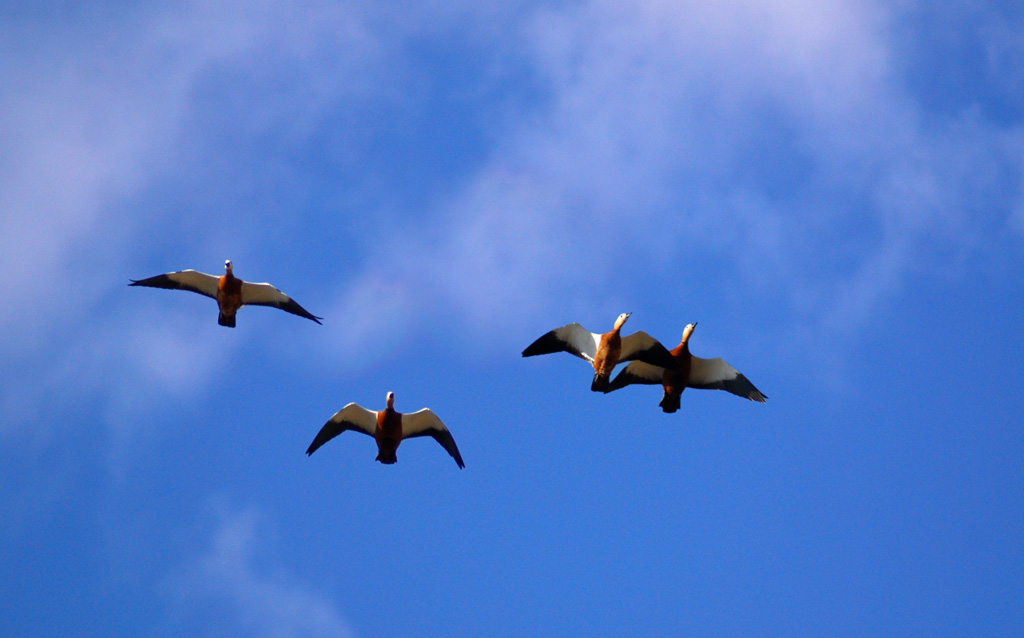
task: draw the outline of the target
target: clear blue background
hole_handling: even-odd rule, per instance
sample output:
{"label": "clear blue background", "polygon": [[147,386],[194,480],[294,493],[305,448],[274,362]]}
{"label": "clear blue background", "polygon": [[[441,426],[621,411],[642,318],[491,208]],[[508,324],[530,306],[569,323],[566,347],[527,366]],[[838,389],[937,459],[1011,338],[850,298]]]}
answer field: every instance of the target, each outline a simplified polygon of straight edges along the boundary
{"label": "clear blue background", "polygon": [[[3,636],[1019,636],[1024,634],[1024,439],[1020,406],[1024,303],[1024,11],[1002,2],[957,3],[828,1],[622,2],[178,2],[120,3],[14,3],[0,7],[0,630]],[[771,398],[762,406],[721,392],[687,391],[678,414],[660,413],[658,388],[633,387],[608,395],[591,394],[587,365],[567,355],[521,359],[520,350],[546,331],[574,320],[600,333],[623,311],[634,312],[625,331],[644,330],[673,348],[686,322],[700,322],[690,345],[697,356],[724,357]],[[463,471],[429,438],[406,442],[394,467],[379,465],[371,439],[346,433],[308,459],[302,452],[327,418],[348,402],[381,409],[390,390],[402,412],[429,406],[450,426],[467,464]],[[229,257],[242,279],[272,282],[325,321],[323,326],[268,308],[243,308],[234,331],[217,326],[215,302],[184,292],[128,288],[127,280],[190,267],[219,275]]]}

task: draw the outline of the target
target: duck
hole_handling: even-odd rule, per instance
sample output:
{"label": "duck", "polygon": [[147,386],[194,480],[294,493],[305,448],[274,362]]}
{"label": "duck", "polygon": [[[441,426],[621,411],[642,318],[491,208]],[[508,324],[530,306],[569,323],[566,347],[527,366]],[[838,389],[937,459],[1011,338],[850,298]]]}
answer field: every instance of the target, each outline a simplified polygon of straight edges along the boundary
{"label": "duck", "polygon": [[665,413],[674,413],[679,409],[681,394],[687,387],[699,389],[720,389],[755,402],[765,403],[768,397],[756,388],[744,375],[720,358],[706,359],[694,356],[689,352],[689,342],[697,322],[685,325],[680,344],[670,352],[678,364],[677,369],[662,367],[641,361],[635,361],[626,366],[608,386],[607,392],[611,392],[631,384],[662,384],[664,393],[659,405]]}
{"label": "duck", "polygon": [[321,325],[321,317],[313,315],[291,298],[269,283],[256,283],[244,281],[234,276],[232,260],[225,260],[225,274],[219,277],[190,269],[167,273],[140,280],[130,280],[129,286],[140,286],[191,291],[216,299],[219,308],[218,325],[234,328],[236,324],[236,313],[244,305],[271,306],[313,321]]}
{"label": "duck", "polygon": [[393,464],[397,462],[396,451],[404,439],[430,435],[444,448],[462,470],[465,464],[452,435],[446,426],[432,410],[425,408],[413,413],[403,414],[394,409],[395,393],[389,391],[386,396],[386,409],[378,411],[369,410],[353,402],[348,404],[336,413],[325,423],[306,450],[308,457],[326,443],[343,432],[350,430],[372,436],[377,443],[378,453],[375,459],[383,464]]}
{"label": "duck", "polygon": [[618,315],[611,331],[601,334],[591,332],[578,323],[571,323],[548,332],[536,340],[521,353],[526,357],[565,351],[584,360],[592,365],[594,372],[591,390],[597,392],[607,392],[611,372],[618,363],[635,360],[654,366],[675,370],[678,364],[667,349],[647,333],[639,331],[622,338],[620,331],[632,313],[627,312]]}

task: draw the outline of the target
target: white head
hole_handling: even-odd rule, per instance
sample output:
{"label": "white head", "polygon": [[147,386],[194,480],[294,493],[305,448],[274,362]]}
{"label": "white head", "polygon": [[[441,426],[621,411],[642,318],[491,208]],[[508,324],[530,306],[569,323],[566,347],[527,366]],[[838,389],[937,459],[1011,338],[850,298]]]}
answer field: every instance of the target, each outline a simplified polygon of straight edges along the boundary
{"label": "white head", "polygon": [[631,315],[631,313],[623,313],[619,315],[614,324],[613,329],[620,329]]}
{"label": "white head", "polygon": [[232,271],[232,264],[231,260],[226,260],[224,265],[226,273],[231,273]]}
{"label": "white head", "polygon": [[683,332],[681,342],[687,342],[698,322],[694,322],[685,326]]}
{"label": "white head", "polygon": [[386,398],[386,404],[388,409],[393,409],[394,401],[395,397],[393,392],[388,392]]}

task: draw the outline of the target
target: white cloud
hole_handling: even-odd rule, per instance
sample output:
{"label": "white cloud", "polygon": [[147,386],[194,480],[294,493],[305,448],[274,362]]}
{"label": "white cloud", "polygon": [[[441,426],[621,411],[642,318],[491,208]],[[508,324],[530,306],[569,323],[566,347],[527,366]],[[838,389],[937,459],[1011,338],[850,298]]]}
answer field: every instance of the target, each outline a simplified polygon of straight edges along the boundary
{"label": "white cloud", "polygon": [[416,280],[411,305],[456,314],[485,338],[520,324],[527,314],[551,306],[602,305],[609,302],[589,291],[606,290],[613,271],[624,266],[658,269],[678,251],[698,251],[741,275],[734,285],[756,291],[767,280],[785,281],[781,299],[825,332],[855,332],[880,300],[898,295],[908,272],[983,243],[971,221],[970,200],[993,189],[994,174],[1012,171],[1022,162],[1004,147],[1011,132],[969,113],[936,118],[898,74],[891,23],[898,17],[889,6],[834,0],[828,3],[739,0],[715,4],[659,1],[627,4],[600,1],[538,10],[521,30],[522,46],[545,90],[545,102],[512,125],[462,192],[436,204],[437,227],[430,234],[397,234],[402,256],[394,261],[394,278]]}
{"label": "white cloud", "polygon": [[[98,394],[108,398],[115,438],[121,435],[118,415],[129,405],[155,398],[138,388],[171,387],[181,395],[199,390],[213,363],[171,334],[174,317],[152,318],[149,336],[137,332],[138,315],[114,329],[107,322],[130,304],[120,294],[129,276],[142,276],[126,266],[154,248],[136,242],[147,225],[166,226],[155,211],[133,216],[122,205],[177,168],[172,163],[189,117],[209,75],[226,65],[265,77],[276,72],[295,80],[297,91],[282,91],[276,110],[247,112],[253,131],[286,123],[294,135],[307,135],[314,121],[341,93],[372,89],[373,66],[365,64],[380,52],[348,8],[331,3],[307,4],[299,13],[288,3],[271,1],[168,5],[91,16],[84,20],[56,15],[45,21],[8,21],[0,26],[0,57],[5,87],[0,98],[0,210],[0,295],[14,303],[0,304],[0,330],[14,337],[0,340],[2,367],[20,370],[0,395],[8,416],[1,431],[29,423],[50,392],[71,403]],[[202,228],[218,223],[213,214],[194,221],[187,211],[169,211]],[[48,435],[46,425],[33,427],[44,440]]]}
{"label": "white cloud", "polygon": [[174,575],[169,581],[174,594],[174,605],[180,605],[183,617],[195,615],[202,629],[194,628],[199,633],[213,632],[217,635],[242,635],[272,638],[329,636],[333,638],[353,635],[352,629],[332,603],[314,589],[296,581],[289,575],[261,568],[258,558],[265,544],[265,526],[256,510],[233,511],[222,506],[217,509],[217,525],[210,540],[209,549]]}
{"label": "white cloud", "polygon": [[410,319],[417,311],[413,304],[414,295],[405,282],[388,278],[379,272],[379,276],[368,276],[353,284],[345,287],[339,294],[337,301],[326,311],[331,320],[325,328],[326,340],[332,351],[340,354],[341,361],[346,367],[357,368],[374,359],[378,360],[392,353],[404,341],[411,323]]}
{"label": "white cloud", "polygon": [[[374,55],[375,46],[353,17],[332,3],[306,5],[301,13],[286,3],[267,1],[254,3],[187,4],[119,14],[118,20],[8,24],[0,34],[10,41],[32,46],[9,45],[0,49],[9,80],[0,100],[0,134],[6,151],[0,161],[0,292],[21,302],[0,307],[0,327],[32,335],[44,330],[47,323],[31,320],[45,311],[48,297],[35,291],[40,281],[64,281],[77,274],[73,265],[86,256],[106,255],[97,265],[105,276],[117,272],[132,251],[130,240],[142,220],[126,219],[115,206],[165,173],[192,103],[207,75],[225,65],[241,66],[264,76],[278,72],[294,80],[296,91],[284,91],[272,114],[255,108],[246,113],[255,129],[286,125],[302,135],[342,91],[355,92],[366,72],[352,72]],[[68,308],[83,308],[98,290],[70,285],[62,293]]]}
{"label": "white cloud", "polygon": [[[121,450],[137,448],[153,431],[145,416],[149,409],[166,407],[185,397],[202,393],[217,370],[222,368],[233,349],[232,343],[216,339],[213,330],[195,330],[196,313],[160,310],[151,305],[139,304],[130,315],[116,311],[117,322],[102,322],[94,315],[79,315],[76,321],[62,321],[56,325],[63,331],[61,342],[51,346],[43,359],[32,349],[17,353],[0,363],[0,371],[7,380],[0,392],[0,408],[6,414],[0,436],[19,430],[30,434],[32,446],[44,447],[76,426],[87,427],[91,421],[84,416],[97,407],[109,428],[107,434],[116,449],[111,459],[114,471],[119,467]],[[205,319],[213,325],[216,309],[211,301]],[[61,414],[79,414],[79,419],[53,418]]]}
{"label": "white cloud", "polygon": [[[937,118],[923,107],[894,62],[896,8],[876,3],[742,0],[714,4],[655,0],[627,5],[602,1],[567,5],[430,3],[405,12],[369,4],[312,3],[300,10],[277,0],[189,4],[130,12],[96,26],[6,27],[0,48],[11,89],[0,94],[0,137],[10,151],[0,161],[0,293],[19,302],[0,307],[0,326],[19,337],[0,344],[0,356],[29,361],[54,338],[86,339],[63,326],[93,317],[131,263],[149,248],[133,243],[148,220],[133,219],[117,206],[175,169],[176,147],[189,134],[201,104],[239,116],[239,132],[257,138],[271,131],[284,145],[307,141],[327,114],[352,95],[401,101],[411,85],[432,79],[411,42],[435,37],[475,53],[489,41],[481,83],[511,82],[499,70],[516,69],[531,87],[459,95],[478,110],[503,113],[489,122],[487,158],[461,184],[423,204],[424,218],[398,225],[370,258],[336,274],[334,303],[320,312],[346,326],[326,328],[334,353],[350,354],[355,365],[428,324],[467,326],[477,339],[516,338],[526,316],[558,309],[615,314],[628,290],[607,290],[619,271],[671,271],[684,253],[697,253],[716,269],[735,269],[735,286],[756,295],[769,281],[786,281],[786,301],[812,323],[856,328],[879,300],[897,295],[908,270],[927,263],[936,243],[957,251],[984,244],[984,229],[975,228],[965,205],[1007,171],[1020,174],[1019,138],[980,115]],[[990,50],[991,75],[1014,72],[1003,63],[1014,39],[999,29]],[[259,253],[260,235],[241,233],[230,240],[236,253]],[[192,225],[238,219],[240,211],[217,212],[212,219],[177,210]],[[39,294],[40,282],[75,282],[55,294]],[[273,228],[266,211],[248,214],[256,229]],[[139,345],[142,360],[160,357],[156,340]],[[251,176],[239,168],[225,188],[242,188]],[[84,341],[70,342],[68,352],[87,352]],[[249,100],[269,86],[275,99]],[[281,156],[281,172],[297,169]],[[159,369],[140,370],[159,382]],[[19,46],[37,39],[47,46]]]}

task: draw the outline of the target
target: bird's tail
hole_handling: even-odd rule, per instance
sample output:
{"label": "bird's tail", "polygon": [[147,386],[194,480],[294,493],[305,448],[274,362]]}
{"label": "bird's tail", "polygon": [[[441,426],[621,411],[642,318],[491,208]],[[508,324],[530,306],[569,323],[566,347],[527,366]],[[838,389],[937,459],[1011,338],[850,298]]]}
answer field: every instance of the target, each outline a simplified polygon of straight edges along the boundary
{"label": "bird's tail", "polygon": [[222,326],[231,327],[236,327],[236,319],[235,315],[227,315],[221,311],[218,318],[218,324]]}
{"label": "bird's tail", "polygon": [[597,392],[607,392],[609,385],[609,376],[599,374],[595,374],[592,383],[591,390]]}
{"label": "bird's tail", "polygon": [[659,405],[665,413],[674,413],[679,409],[681,395],[665,393]]}

